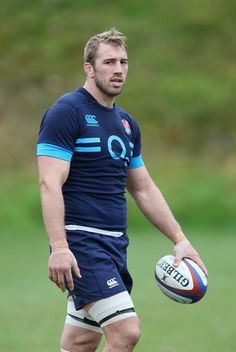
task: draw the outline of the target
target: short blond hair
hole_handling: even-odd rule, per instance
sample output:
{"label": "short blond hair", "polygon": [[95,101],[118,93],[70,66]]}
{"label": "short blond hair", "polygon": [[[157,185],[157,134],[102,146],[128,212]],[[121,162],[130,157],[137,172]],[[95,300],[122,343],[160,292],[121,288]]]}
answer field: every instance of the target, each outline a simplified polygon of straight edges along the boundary
{"label": "short blond hair", "polygon": [[91,37],[85,46],[84,51],[84,62],[88,62],[92,64],[94,67],[95,63],[96,53],[98,49],[100,43],[103,43],[115,46],[119,46],[122,47],[127,53],[127,50],[126,37],[120,32],[115,28],[114,27],[107,31],[103,32],[95,35],[96,36]]}

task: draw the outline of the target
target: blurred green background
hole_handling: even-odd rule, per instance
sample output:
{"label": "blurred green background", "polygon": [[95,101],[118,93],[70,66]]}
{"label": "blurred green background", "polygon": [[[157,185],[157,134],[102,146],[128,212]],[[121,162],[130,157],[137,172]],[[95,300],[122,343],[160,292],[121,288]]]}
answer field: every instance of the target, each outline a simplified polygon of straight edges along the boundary
{"label": "blurred green background", "polygon": [[145,0],[112,2],[105,0],[11,0],[2,0],[0,6],[0,77],[0,144],[1,180],[0,195],[2,203],[0,213],[1,243],[1,290],[0,349],[9,352],[46,351],[58,351],[58,341],[65,311],[65,296],[60,294],[47,279],[47,242],[41,219],[35,152],[38,129],[43,113],[58,96],[83,84],[84,78],[82,67],[83,48],[88,38],[97,33],[115,26],[128,36],[129,60],[130,64],[127,84],[117,103],[134,116],[142,131],[144,159],[148,168],[192,242],[197,247],[209,270],[209,290],[204,300],[193,306],[183,306],[167,299],[155,286],[153,275],[155,263],[161,256],[172,251],[172,245],[144,219],[128,195],[130,237],[131,243],[129,255],[130,268],[135,281],[133,297],[142,322],[143,336],[136,351],[159,352],[197,351],[234,352],[236,348],[234,333],[235,322],[234,293],[236,289],[234,255],[236,243],[235,236],[236,117],[236,40],[236,3],[232,0],[173,0],[163,1]]}

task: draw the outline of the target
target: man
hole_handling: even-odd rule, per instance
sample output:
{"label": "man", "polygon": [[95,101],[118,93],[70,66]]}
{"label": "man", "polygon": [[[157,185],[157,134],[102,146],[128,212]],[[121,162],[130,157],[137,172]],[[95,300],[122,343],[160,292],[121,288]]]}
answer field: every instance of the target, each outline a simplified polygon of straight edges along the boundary
{"label": "man", "polygon": [[43,217],[51,248],[49,260],[49,277],[63,292],[67,289],[69,293],[67,314],[61,340],[61,351],[78,352],[88,352],[95,351],[104,332],[107,342],[102,352],[119,352],[132,351],[140,336],[139,321],[130,296],[132,281],[126,265],[126,250],[128,243],[126,232],[126,214],[125,189],[127,188],[141,210],[151,223],[166,235],[173,243],[176,257],[174,265],[178,266],[182,257],[191,257],[207,273],[206,269],[198,254],[186,238],[170,210],[160,191],[151,179],[142,159],[139,128],[131,116],[115,104],[115,97],[121,93],[128,71],[128,58],[125,37],[115,29],[94,36],[86,43],[84,54],[84,68],[86,79],[84,86],[63,96],[46,112],[41,125],[37,149]]}

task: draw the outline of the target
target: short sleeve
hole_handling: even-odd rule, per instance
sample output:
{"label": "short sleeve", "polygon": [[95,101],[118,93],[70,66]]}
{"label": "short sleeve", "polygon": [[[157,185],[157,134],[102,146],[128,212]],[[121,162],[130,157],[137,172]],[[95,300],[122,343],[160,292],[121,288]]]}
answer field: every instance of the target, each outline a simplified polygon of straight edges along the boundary
{"label": "short sleeve", "polygon": [[129,169],[136,168],[138,168],[144,165],[144,161],[143,160],[141,150],[141,135],[139,127],[137,123],[132,119],[132,123],[133,141],[134,148],[133,150],[133,154],[130,165],[129,164]]}
{"label": "short sleeve", "polygon": [[37,151],[37,155],[51,156],[57,158],[69,161],[71,160],[73,154],[75,143],[75,141],[79,131],[79,120],[78,116],[75,111],[71,106],[65,104],[57,103],[50,108],[46,113],[43,118],[41,124],[38,138]]}

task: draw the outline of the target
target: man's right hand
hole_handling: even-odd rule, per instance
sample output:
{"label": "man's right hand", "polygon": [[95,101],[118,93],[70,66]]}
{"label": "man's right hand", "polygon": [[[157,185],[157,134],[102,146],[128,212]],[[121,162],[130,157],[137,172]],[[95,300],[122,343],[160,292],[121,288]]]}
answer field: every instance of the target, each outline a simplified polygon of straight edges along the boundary
{"label": "man's right hand", "polygon": [[70,290],[74,290],[74,286],[72,274],[72,269],[76,276],[80,278],[82,277],[75,257],[69,248],[55,248],[54,250],[52,246],[52,252],[49,258],[48,269],[48,275],[49,279],[55,283],[63,292],[66,290],[66,283]]}

